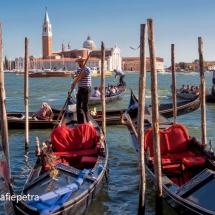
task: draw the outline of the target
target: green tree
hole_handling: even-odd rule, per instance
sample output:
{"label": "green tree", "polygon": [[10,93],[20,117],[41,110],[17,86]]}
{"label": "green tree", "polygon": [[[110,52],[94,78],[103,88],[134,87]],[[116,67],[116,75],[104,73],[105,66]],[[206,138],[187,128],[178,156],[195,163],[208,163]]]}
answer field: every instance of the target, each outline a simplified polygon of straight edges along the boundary
{"label": "green tree", "polygon": [[186,63],[184,62],[179,62],[179,67],[182,69],[186,69],[187,67]]}

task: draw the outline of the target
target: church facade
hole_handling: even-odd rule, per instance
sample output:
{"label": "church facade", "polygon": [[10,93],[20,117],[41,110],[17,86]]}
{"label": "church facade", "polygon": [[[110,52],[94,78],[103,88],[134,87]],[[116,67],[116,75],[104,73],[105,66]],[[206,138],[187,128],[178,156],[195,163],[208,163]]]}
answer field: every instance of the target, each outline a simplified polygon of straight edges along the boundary
{"label": "church facade", "polygon": [[[51,23],[49,19],[48,13],[46,10],[44,21],[42,27],[42,54],[43,52],[42,58],[37,59],[33,58],[31,60],[31,69],[40,67],[40,69],[66,70],[73,71],[77,69],[79,65],[75,61],[79,56],[87,58],[88,54],[92,51],[90,58],[88,59],[87,66],[90,67],[96,67],[98,71],[101,71],[101,49],[97,48],[94,42],[89,35],[83,43],[83,47],[76,49],[71,49],[71,45],[72,44],[68,43],[67,48],[63,42],[60,51],[52,51],[52,27]],[[121,70],[122,61],[120,48],[116,45],[112,48],[105,48],[105,58],[104,67],[105,71],[113,71],[114,68]]]}
{"label": "church facade", "polygon": [[[38,58],[31,57],[29,69],[32,70],[42,70],[46,69],[57,70],[63,70],[74,71],[78,69],[78,65],[75,61],[79,56],[87,58],[88,55],[91,51],[91,55],[87,62],[87,66],[91,68],[96,67],[98,71],[101,71],[101,49],[97,48],[96,49],[96,45],[89,35],[83,43],[82,47],[77,49],[72,49],[69,41],[67,48],[63,42],[60,51],[52,51],[52,26],[46,9],[44,20],[42,27],[42,57]],[[140,61],[139,57],[121,57],[121,51],[117,44],[112,48],[105,48],[105,54],[104,71],[113,71],[114,69],[126,71],[140,71]],[[23,70],[24,68],[24,59],[21,57],[15,59],[15,65],[16,69]],[[164,70],[163,62],[163,58],[156,58],[156,62],[157,70]],[[147,59],[147,70],[150,71],[149,57]]]}

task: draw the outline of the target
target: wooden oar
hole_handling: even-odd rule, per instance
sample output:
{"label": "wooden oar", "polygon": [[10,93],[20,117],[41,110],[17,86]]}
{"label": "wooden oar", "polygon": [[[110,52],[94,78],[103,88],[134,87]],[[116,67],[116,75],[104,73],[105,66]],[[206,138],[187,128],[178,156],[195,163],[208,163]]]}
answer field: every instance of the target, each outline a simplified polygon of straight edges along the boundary
{"label": "wooden oar", "polygon": [[[82,73],[89,58],[91,54],[91,52],[90,52],[85,62],[81,71],[74,81],[73,84],[74,82],[73,86],[68,94],[67,98],[60,112],[56,121],[57,121],[57,124],[59,120],[62,115],[64,109],[70,97],[70,96],[74,89],[77,82],[78,78]],[[56,126],[55,124],[54,129]]]}

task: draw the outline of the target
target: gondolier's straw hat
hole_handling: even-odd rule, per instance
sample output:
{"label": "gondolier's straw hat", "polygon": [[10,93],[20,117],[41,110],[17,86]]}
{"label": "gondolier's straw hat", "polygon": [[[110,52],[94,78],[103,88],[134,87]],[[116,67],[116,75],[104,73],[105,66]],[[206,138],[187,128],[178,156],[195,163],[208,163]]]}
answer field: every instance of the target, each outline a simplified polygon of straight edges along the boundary
{"label": "gondolier's straw hat", "polygon": [[83,57],[79,56],[75,61],[76,62],[81,62],[87,60]]}

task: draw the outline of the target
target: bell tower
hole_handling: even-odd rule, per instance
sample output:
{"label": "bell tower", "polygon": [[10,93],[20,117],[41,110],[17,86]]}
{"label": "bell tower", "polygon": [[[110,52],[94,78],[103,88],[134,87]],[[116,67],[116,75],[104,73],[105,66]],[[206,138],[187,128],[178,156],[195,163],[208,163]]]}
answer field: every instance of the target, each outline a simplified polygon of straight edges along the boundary
{"label": "bell tower", "polygon": [[43,58],[47,58],[48,55],[49,57],[52,53],[52,28],[49,18],[47,10],[47,7],[46,10],[44,20],[44,22],[42,26],[42,44]]}

